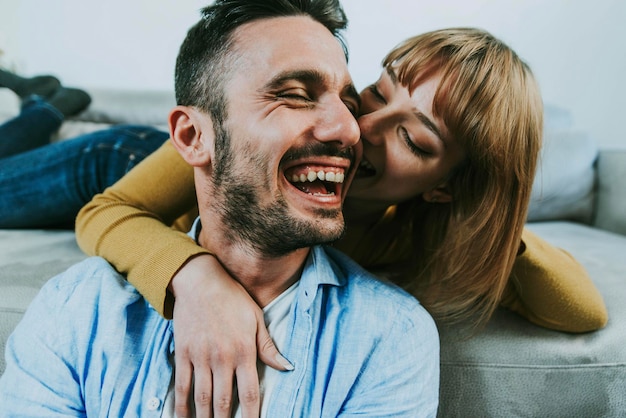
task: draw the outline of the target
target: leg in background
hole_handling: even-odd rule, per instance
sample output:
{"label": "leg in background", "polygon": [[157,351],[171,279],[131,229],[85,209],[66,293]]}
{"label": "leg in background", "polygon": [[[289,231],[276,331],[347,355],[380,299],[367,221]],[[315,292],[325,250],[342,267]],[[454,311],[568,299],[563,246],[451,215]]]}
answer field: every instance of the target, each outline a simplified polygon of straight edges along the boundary
{"label": "leg in background", "polygon": [[45,146],[0,160],[0,222],[0,228],[37,228],[56,227],[73,228],[76,214],[92,197],[114,183],[144,158],[155,150],[169,137],[168,133],[144,126],[132,126],[118,126]]}
{"label": "leg in background", "polygon": [[49,143],[52,135],[59,129],[64,119],[63,115],[59,110],[52,106],[39,96],[32,96],[23,102],[20,114],[14,118],[7,121],[0,126],[0,158],[4,158],[40,147]]}
{"label": "leg in background", "polygon": [[6,157],[31,150],[49,143],[52,135],[59,129],[65,118],[75,115],[85,109],[91,102],[90,96],[82,90],[73,88],[59,87],[47,98],[37,95],[31,95],[23,99],[20,114],[14,118],[9,120],[0,126],[0,158]]}
{"label": "leg in background", "polygon": [[4,87],[11,90],[23,100],[32,95],[37,95],[46,98],[52,95],[60,86],[60,82],[56,77],[49,75],[42,75],[29,78],[20,76],[14,73],[0,69],[0,87]]}

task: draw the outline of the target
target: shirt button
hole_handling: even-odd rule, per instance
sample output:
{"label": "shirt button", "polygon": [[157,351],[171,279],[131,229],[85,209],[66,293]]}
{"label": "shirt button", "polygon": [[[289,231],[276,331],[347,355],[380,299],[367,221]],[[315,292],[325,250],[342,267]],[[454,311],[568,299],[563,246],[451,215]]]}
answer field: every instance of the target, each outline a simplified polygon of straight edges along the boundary
{"label": "shirt button", "polygon": [[149,399],[147,405],[148,410],[149,410],[153,411],[158,409],[161,403],[159,399],[155,397],[153,397]]}

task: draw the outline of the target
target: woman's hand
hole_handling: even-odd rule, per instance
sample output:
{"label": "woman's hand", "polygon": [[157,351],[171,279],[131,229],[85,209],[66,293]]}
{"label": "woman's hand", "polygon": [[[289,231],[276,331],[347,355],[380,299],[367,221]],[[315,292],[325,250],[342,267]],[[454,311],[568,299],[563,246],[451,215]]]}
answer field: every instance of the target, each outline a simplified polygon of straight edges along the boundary
{"label": "woman's hand", "polygon": [[175,412],[179,418],[192,416],[190,406],[194,402],[196,417],[230,417],[233,395],[233,377],[236,381],[242,416],[258,418],[260,409],[259,384],[256,365],[258,356],[265,364],[278,370],[290,370],[291,364],[280,355],[266,329],[262,311],[241,285],[226,272],[216,258],[206,253],[190,259],[171,280],[170,288],[175,298],[173,314],[175,333]]}

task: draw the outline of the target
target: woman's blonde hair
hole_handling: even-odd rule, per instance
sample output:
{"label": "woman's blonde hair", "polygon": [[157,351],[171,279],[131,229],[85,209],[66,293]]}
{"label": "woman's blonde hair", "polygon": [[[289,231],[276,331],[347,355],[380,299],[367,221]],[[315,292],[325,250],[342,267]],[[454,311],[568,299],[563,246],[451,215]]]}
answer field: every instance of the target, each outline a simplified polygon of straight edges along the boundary
{"label": "woman's blonde hair", "polygon": [[415,258],[395,270],[395,281],[414,294],[439,322],[460,322],[471,318],[475,325],[483,324],[491,315],[500,302],[520,246],[543,130],[543,106],[538,86],[529,67],[505,44],[487,32],[472,28],[453,28],[426,33],[406,40],[389,53],[382,63],[385,67],[392,66],[397,73],[400,83],[412,91],[425,75],[438,72],[443,77],[434,97],[433,110],[435,117],[441,117],[454,140],[464,148],[466,159],[454,170],[447,182],[454,200],[447,204],[425,202],[421,196],[398,205],[395,225],[409,225]]}

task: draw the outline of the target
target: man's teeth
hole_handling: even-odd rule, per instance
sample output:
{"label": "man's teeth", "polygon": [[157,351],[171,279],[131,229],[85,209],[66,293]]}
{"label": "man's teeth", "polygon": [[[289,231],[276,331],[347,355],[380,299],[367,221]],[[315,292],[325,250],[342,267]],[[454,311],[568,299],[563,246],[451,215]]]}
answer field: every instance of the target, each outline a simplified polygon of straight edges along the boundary
{"label": "man's teeth", "polygon": [[302,182],[312,182],[318,180],[336,183],[343,183],[345,177],[344,173],[325,172],[322,170],[317,171],[311,170],[307,174],[303,173],[299,174],[293,174],[291,179],[293,183]]}

